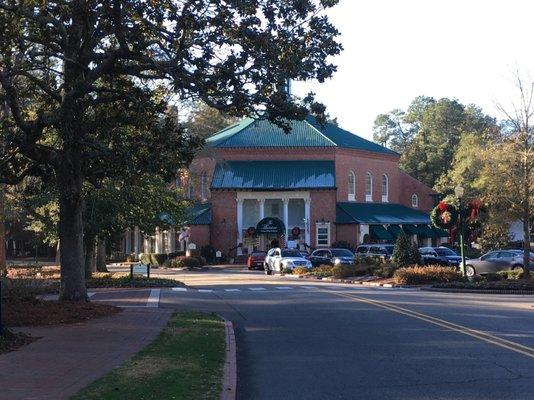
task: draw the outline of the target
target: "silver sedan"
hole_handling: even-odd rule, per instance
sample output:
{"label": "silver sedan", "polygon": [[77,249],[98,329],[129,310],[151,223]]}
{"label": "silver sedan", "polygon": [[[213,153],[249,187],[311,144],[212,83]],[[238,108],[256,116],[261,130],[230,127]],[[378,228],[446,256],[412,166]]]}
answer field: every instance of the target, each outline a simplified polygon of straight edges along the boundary
{"label": "silver sedan", "polygon": [[[523,250],[497,250],[488,253],[478,258],[466,260],[466,275],[470,277],[471,276],[497,272],[501,271],[519,269],[523,269]],[[534,253],[530,252],[530,256],[529,269],[534,269]]]}

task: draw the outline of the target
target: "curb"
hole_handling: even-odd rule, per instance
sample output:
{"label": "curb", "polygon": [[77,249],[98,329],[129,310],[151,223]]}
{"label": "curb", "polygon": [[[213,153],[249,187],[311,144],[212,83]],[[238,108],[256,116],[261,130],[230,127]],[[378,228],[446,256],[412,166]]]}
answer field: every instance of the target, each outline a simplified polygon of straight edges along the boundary
{"label": "curb", "polygon": [[446,288],[422,288],[419,290],[426,291],[434,292],[457,293],[482,294],[487,294],[518,295],[534,295],[534,291],[530,290],[517,290],[501,289],[503,290],[495,289],[468,289]]}
{"label": "curb", "polygon": [[408,285],[403,285],[391,283],[381,283],[370,281],[363,281],[347,279],[341,279],[326,277],[322,278],[316,277],[310,277],[303,275],[283,275],[284,277],[288,277],[293,279],[314,280],[336,283],[342,283],[360,285],[373,287],[396,288],[411,288],[416,286]]}
{"label": "curb", "polygon": [[220,315],[218,316],[224,321],[225,325],[226,352],[222,386],[220,396],[220,400],[236,400],[237,371],[236,352],[236,342],[233,323]]}

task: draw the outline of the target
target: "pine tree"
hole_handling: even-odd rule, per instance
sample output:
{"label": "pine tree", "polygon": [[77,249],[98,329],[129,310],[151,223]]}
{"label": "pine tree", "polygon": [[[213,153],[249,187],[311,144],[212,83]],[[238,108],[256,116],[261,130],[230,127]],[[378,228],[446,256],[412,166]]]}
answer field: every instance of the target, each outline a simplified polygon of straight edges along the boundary
{"label": "pine tree", "polygon": [[412,246],[409,239],[405,234],[405,233],[401,231],[395,242],[393,253],[392,255],[393,261],[397,263],[399,267],[404,267],[412,264],[410,255]]}

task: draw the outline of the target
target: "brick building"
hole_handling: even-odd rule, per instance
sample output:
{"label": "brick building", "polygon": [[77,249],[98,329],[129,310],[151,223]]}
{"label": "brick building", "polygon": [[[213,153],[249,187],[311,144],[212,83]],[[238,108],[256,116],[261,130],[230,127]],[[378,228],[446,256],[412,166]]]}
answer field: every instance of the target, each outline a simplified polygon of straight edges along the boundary
{"label": "brick building", "polygon": [[226,254],[246,254],[255,249],[266,249],[273,245],[309,248],[326,247],[337,241],[346,241],[356,245],[366,242],[393,242],[401,229],[421,244],[441,243],[446,233],[431,228],[428,213],[433,206],[432,189],[398,169],[399,154],[351,133],[331,123],[321,125],[310,116],[306,121],[296,121],[291,124],[291,132],[286,134],[281,128],[265,120],[246,119],[209,137],[204,151],[195,158],[188,171],[179,182],[187,196],[196,201],[189,226],[180,232],[172,233],[168,239],[168,251],[185,248],[189,242],[198,247],[209,244]]}

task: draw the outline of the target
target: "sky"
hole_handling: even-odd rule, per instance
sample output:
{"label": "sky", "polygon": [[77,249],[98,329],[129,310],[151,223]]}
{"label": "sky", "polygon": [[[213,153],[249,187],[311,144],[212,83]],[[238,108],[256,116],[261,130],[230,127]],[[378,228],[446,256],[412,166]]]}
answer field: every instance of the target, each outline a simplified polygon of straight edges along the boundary
{"label": "sky", "polygon": [[513,72],[518,69],[525,76],[534,71],[534,0],[446,0],[343,0],[327,13],[340,33],[344,51],[332,60],[339,67],[333,78],[322,84],[315,82],[292,82],[293,94],[302,95],[314,90],[318,100],[325,104],[330,115],[338,118],[339,126],[371,140],[373,123],[377,115],[397,108],[406,109],[416,96],[423,95],[439,98],[445,97],[454,98],[465,104],[473,103],[481,107],[486,113],[499,118],[504,118],[496,108],[497,102],[507,107],[516,96],[513,80]]}

